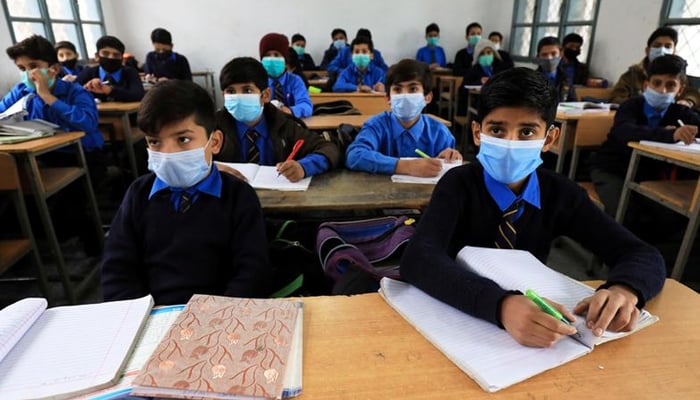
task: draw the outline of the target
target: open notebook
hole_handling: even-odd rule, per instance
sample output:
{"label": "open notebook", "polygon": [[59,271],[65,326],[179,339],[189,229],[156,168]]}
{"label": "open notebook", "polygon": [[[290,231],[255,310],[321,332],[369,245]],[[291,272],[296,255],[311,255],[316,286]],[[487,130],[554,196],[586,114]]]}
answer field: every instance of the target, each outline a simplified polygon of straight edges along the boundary
{"label": "open notebook", "polygon": [[[580,357],[592,351],[595,345],[626,336],[658,321],[657,317],[643,310],[636,328],[631,332],[618,333],[606,332],[600,338],[593,336],[590,330],[585,327],[585,319],[579,316],[575,324],[586,345],[572,338],[564,338],[550,348],[531,348],[520,345],[504,330],[491,323],[468,315],[434,298],[409,284],[385,278],[381,282],[380,293],[389,304],[453,362],[479,384],[485,391],[494,392]],[[526,251],[464,247],[457,256],[458,261],[465,267],[496,282],[505,289],[524,291],[530,287],[540,295],[562,304],[569,309],[573,308],[579,300],[594,293],[594,289],[549,268]]]}
{"label": "open notebook", "polygon": [[648,141],[644,140],[640,141],[640,144],[661,148],[666,149],[692,153],[700,153],[700,138],[696,138],[694,143],[687,145],[682,142],[671,143],[667,143],[652,141]]}
{"label": "open notebook", "polygon": [[27,298],[11,305],[0,311],[0,398],[7,400],[15,399],[66,398],[114,384],[148,315],[153,303],[151,295],[139,299],[84,305],[59,307],[48,309],[45,298]]}
{"label": "open notebook", "polygon": [[[393,174],[391,177],[392,182],[399,183],[409,183],[432,184],[436,184],[442,177],[447,171],[455,167],[462,165],[462,161],[454,162],[450,162],[443,160],[442,169],[438,176],[432,177],[418,177],[409,175],[399,174]],[[401,158],[404,159],[417,159],[415,158]]]}
{"label": "open notebook", "polygon": [[611,110],[616,109],[618,105],[613,103],[599,103],[580,101],[582,102],[560,102],[558,105],[557,112],[562,112],[568,114],[575,114],[597,112],[608,112]]}
{"label": "open notebook", "polygon": [[278,173],[275,166],[265,166],[249,163],[229,163],[217,162],[217,165],[224,165],[235,169],[245,176],[251,186],[257,189],[268,189],[284,191],[307,191],[312,178],[308,177],[296,182],[291,182],[284,176]]}

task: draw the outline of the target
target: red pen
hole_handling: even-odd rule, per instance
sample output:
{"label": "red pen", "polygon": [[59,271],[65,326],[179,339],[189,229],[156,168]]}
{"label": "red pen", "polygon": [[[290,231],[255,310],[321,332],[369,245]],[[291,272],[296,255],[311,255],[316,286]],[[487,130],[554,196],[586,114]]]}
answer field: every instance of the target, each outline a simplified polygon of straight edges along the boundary
{"label": "red pen", "polygon": [[[288,161],[293,160],[295,156],[300,149],[303,145],[304,144],[304,140],[302,139],[298,139],[300,140],[297,140],[292,149],[292,150],[289,155],[285,161],[285,162]],[[278,173],[278,177],[282,174],[280,173],[282,172]]]}

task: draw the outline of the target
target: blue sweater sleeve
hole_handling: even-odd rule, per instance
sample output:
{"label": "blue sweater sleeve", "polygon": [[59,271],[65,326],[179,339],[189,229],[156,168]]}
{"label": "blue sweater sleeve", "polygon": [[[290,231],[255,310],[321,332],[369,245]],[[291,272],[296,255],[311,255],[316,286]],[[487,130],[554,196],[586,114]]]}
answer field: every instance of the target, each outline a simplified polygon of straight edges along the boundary
{"label": "blue sweater sleeve", "polygon": [[15,85],[2,99],[0,103],[0,113],[5,111],[14,104],[25,95],[24,90],[26,87],[21,83]]}
{"label": "blue sweater sleeve", "polygon": [[98,131],[98,112],[93,98],[91,94],[85,90],[79,87],[73,87],[67,102],[60,99],[53,103],[50,107],[56,112],[61,120],[58,124],[64,127],[68,127],[74,130],[84,131],[88,134]]}
{"label": "blue sweater sleeve", "polygon": [[394,174],[399,158],[395,157],[391,157],[383,154],[379,151],[383,137],[389,133],[383,131],[383,124],[377,123],[366,123],[362,128],[359,134],[347,149],[346,158],[346,165],[348,169],[355,170],[364,171],[376,174]]}
{"label": "blue sweater sleeve", "polygon": [[329,165],[328,161],[325,156],[317,153],[312,153],[298,161],[301,165],[305,172],[305,177],[308,177],[320,174],[328,170],[329,169]]}
{"label": "blue sweater sleeve", "polygon": [[288,73],[287,79],[289,80],[288,85],[290,91],[294,99],[294,105],[289,107],[295,117],[300,118],[305,118],[311,116],[313,107],[309,94],[301,78],[295,74]]}
{"label": "blue sweater sleeve", "polygon": [[375,49],[374,51],[374,55],[373,64],[377,67],[381,69],[385,74],[388,69],[388,65],[385,62],[380,51]]}
{"label": "blue sweater sleeve", "polygon": [[332,88],[333,92],[353,92],[357,91],[357,86],[355,81],[352,75],[351,67],[349,67],[344,69],[337,79],[335,83]]}
{"label": "blue sweater sleeve", "polygon": [[349,54],[348,48],[346,47],[337,52],[336,56],[330,63],[326,69],[330,72],[334,72],[339,73],[347,67],[347,61],[346,59]]}
{"label": "blue sweater sleeve", "polygon": [[122,75],[121,79],[126,81],[124,82],[124,86],[113,86],[112,91],[109,96],[115,99],[115,101],[130,102],[140,101],[143,97],[145,93],[142,82],[141,81],[136,70],[126,67],[122,69]]}

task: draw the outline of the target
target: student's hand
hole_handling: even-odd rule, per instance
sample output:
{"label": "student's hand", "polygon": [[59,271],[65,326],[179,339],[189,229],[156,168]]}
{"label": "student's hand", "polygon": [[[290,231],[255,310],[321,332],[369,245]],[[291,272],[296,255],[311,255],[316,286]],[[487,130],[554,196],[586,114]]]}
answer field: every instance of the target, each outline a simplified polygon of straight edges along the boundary
{"label": "student's hand", "polygon": [[385,92],[385,87],[383,83],[379,82],[377,82],[373,87],[374,91],[379,92]]}
{"label": "student's hand", "polygon": [[51,105],[58,99],[51,93],[51,89],[48,83],[48,77],[42,73],[41,73],[40,69],[36,68],[29,71],[28,78],[35,84],[36,90],[36,94],[43,100],[45,104]]}
{"label": "student's hand", "polygon": [[[540,309],[534,302],[523,295],[509,295],[503,299],[501,306],[501,322],[509,334],[520,344],[531,347],[551,347],[559,340],[568,335],[574,334],[577,329],[558,320]],[[575,317],[561,305],[550,300],[545,300],[559,311],[570,321],[574,321]]]}
{"label": "student's hand", "polygon": [[74,82],[76,80],[77,76],[75,75],[65,75],[62,79],[63,81],[70,82]]}
{"label": "student's hand", "polygon": [[166,77],[159,77],[158,79],[157,77],[157,82],[166,81],[169,79]]}
{"label": "student's hand", "polygon": [[693,103],[690,101],[685,99],[681,99],[676,102],[676,103],[692,109],[693,107]]}
{"label": "student's hand", "polygon": [[436,70],[441,68],[439,64],[437,63],[433,63],[429,64],[429,69],[432,71]]}
{"label": "student's hand", "polygon": [[366,85],[358,85],[357,90],[359,92],[363,92],[368,93],[372,91],[372,88]]}
{"label": "student's hand", "polygon": [[438,154],[437,158],[447,160],[445,161],[452,162],[461,162],[462,160],[462,155],[455,149],[450,148],[446,148]]}
{"label": "student's hand", "polygon": [[144,76],[144,80],[147,82],[154,83],[156,82],[156,78],[155,75],[151,74],[147,74]]}
{"label": "student's hand", "polygon": [[433,177],[438,176],[442,169],[442,160],[435,158],[419,158],[417,159],[399,159],[395,172],[399,174],[409,175],[419,177]]}
{"label": "student's hand", "polygon": [[299,162],[294,160],[289,160],[282,163],[278,163],[276,166],[277,171],[286,177],[290,182],[296,182],[304,178],[305,172],[303,168]]}
{"label": "student's hand", "polygon": [[103,85],[99,77],[89,80],[84,86],[85,89],[93,93],[109,95],[112,91],[112,87],[109,85]]}
{"label": "student's hand", "polygon": [[685,125],[675,129],[673,137],[675,141],[682,141],[687,145],[693,143],[698,132],[698,127],[693,125]]}
{"label": "student's hand", "polygon": [[220,171],[228,174],[233,176],[238,179],[244,182],[248,182],[247,178],[239,171],[234,168],[230,166],[218,163],[217,162],[217,167]]}
{"label": "student's hand", "polygon": [[614,332],[625,331],[630,331],[636,325],[640,312],[636,305],[638,301],[636,294],[630,289],[622,285],[614,285],[609,288],[596,291],[595,294],[580,301],[575,307],[573,311],[577,314],[586,314],[586,326],[593,331],[594,336],[601,336],[606,329]]}
{"label": "student's hand", "polygon": [[287,114],[292,115],[293,115],[292,110],[288,107],[285,105],[281,105],[283,106],[279,107],[279,110]]}
{"label": "student's hand", "polygon": [[489,77],[482,77],[480,80],[480,81],[482,85],[487,83],[489,79]]}

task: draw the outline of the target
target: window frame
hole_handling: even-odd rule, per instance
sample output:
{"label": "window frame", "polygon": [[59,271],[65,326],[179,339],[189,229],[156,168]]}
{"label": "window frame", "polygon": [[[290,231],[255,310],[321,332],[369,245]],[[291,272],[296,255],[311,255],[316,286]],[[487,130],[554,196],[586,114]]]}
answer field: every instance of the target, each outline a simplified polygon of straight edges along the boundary
{"label": "window frame", "polygon": [[[690,18],[671,18],[670,16],[673,0],[664,0],[662,4],[660,15],[659,26],[668,26],[673,27],[681,25],[685,25],[689,26],[696,25],[700,26],[700,17]],[[696,75],[688,75],[689,80],[691,85],[695,87],[700,84],[700,74]],[[697,50],[700,52],[700,45]],[[700,58],[699,54],[698,58]]]}

